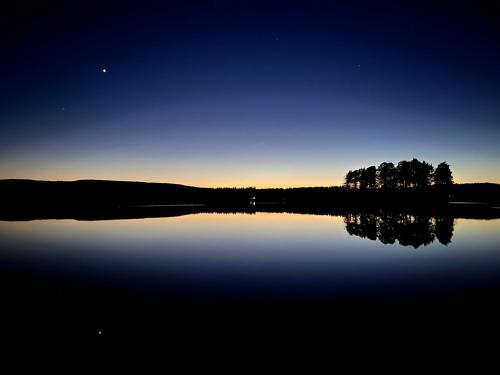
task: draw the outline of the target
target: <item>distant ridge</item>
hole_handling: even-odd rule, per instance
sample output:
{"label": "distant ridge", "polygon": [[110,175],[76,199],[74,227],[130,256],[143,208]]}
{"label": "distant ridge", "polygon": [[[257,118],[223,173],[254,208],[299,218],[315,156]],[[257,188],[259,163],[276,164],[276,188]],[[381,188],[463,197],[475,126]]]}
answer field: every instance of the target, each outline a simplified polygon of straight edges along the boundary
{"label": "distant ridge", "polygon": [[100,180],[51,181],[10,179],[8,180],[0,180],[0,205],[4,207],[35,207],[70,206],[87,207],[91,206],[108,207],[154,204],[212,204],[225,202],[231,204],[242,201],[248,202],[249,189],[216,189],[195,187],[178,184],[165,183]]}
{"label": "distant ridge", "polygon": [[139,184],[162,185],[167,185],[183,187],[193,187],[191,186],[182,184],[172,183],[155,182],[137,181],[112,180],[100,179],[89,179],[67,180],[47,180],[25,179],[0,179],[0,184],[7,182],[34,183],[87,183],[91,182],[100,183],[104,183],[117,184],[115,183],[124,184]]}

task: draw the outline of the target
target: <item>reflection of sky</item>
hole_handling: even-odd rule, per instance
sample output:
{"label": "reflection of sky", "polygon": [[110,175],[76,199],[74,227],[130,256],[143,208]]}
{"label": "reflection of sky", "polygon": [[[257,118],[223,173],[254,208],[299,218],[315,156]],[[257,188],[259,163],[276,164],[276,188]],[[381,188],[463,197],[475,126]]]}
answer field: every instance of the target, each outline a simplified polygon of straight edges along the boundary
{"label": "reflection of sky", "polygon": [[452,165],[458,182],[485,181],[500,182],[499,84],[498,23],[490,20],[487,8],[471,17],[474,10],[457,5],[452,13],[438,5],[418,9],[359,2],[353,5],[306,2],[302,5],[269,1],[265,6],[221,1],[216,8],[203,4],[139,6],[120,4],[123,14],[110,9],[93,9],[91,5],[45,6],[31,19],[28,11],[6,26],[11,44],[7,44],[1,72],[0,113],[0,178],[74,179],[91,178],[160,181],[209,186],[232,185],[283,186],[339,184],[346,170],[369,164],[417,157],[436,164],[444,159]]}
{"label": "reflection of sky", "polygon": [[341,291],[347,288],[407,288],[456,286],[467,280],[469,286],[497,279],[500,255],[496,250],[500,241],[500,221],[457,220],[452,243],[446,247],[437,241],[427,246],[416,249],[395,245],[388,245],[347,234],[342,217],[259,213],[255,215],[200,214],[173,218],[157,219],[84,222],[61,220],[0,223],[3,267],[33,269],[52,274],[62,274],[70,278],[118,280],[129,282],[149,283],[157,287],[172,284],[208,288],[218,285],[247,288],[270,286],[291,290],[295,288],[312,292],[324,288]]}

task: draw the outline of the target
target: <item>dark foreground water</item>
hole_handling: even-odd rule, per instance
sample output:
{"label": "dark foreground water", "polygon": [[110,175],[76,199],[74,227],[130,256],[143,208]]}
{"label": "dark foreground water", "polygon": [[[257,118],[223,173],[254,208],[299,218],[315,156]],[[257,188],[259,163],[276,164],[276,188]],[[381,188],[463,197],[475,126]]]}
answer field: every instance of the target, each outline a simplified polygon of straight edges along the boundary
{"label": "dark foreground water", "polygon": [[290,323],[295,327],[306,321],[328,322],[345,328],[345,324],[373,322],[375,316],[387,322],[418,321],[433,322],[453,319],[462,328],[480,320],[491,325],[496,321],[500,292],[500,219],[483,220],[397,214],[353,214],[338,216],[259,212],[252,214],[203,213],[164,218],[90,221],[62,220],[0,221],[0,260],[3,332],[112,335],[134,332],[170,332],[212,324],[229,329]]}

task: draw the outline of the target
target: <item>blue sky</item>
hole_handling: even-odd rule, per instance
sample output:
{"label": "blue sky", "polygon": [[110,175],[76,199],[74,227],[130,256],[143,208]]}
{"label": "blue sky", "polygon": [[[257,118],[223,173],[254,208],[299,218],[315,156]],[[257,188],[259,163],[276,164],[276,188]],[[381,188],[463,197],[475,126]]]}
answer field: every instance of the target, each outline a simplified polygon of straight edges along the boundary
{"label": "blue sky", "polygon": [[116,2],[54,3],[15,10],[5,24],[7,57],[2,63],[3,90],[0,94],[0,178],[72,179],[95,178],[173,182],[207,186],[288,186],[340,184],[347,169],[415,157],[434,163],[449,161],[458,182],[486,181],[500,182],[500,125],[500,67],[498,22],[493,9],[477,5],[472,8],[444,2],[403,7],[396,2],[322,2],[180,1],[176,2]]}

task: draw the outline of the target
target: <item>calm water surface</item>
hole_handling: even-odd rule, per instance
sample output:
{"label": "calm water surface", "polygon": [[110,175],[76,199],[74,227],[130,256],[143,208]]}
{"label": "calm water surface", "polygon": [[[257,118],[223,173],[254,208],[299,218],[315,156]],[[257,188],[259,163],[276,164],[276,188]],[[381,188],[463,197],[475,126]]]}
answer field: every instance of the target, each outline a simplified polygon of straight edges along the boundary
{"label": "calm water surface", "polygon": [[351,215],[343,216],[324,216],[278,213],[234,214],[203,213],[176,217],[101,221],[47,220],[0,222],[0,264],[3,281],[2,292],[15,305],[22,294],[24,303],[31,300],[57,301],[59,307],[70,301],[83,304],[90,309],[118,295],[128,298],[150,296],[153,300],[218,301],[246,303],[284,300],[289,301],[320,301],[371,300],[425,296],[446,297],[465,293],[474,294],[500,286],[500,219],[482,220],[406,216],[402,218]]}
{"label": "calm water surface", "polygon": [[500,220],[454,219],[451,242],[445,245],[434,239],[428,244],[402,246],[397,239],[391,244],[349,233],[346,229],[346,218],[339,216],[324,216],[276,213],[257,213],[253,214],[199,214],[168,218],[100,221],[49,220],[0,223],[0,236],[2,265],[64,276],[70,279],[82,277],[89,278],[120,279],[143,283],[160,283],[171,279],[178,283],[203,288],[226,286],[232,288],[306,288],[308,293],[328,285],[337,292],[352,286],[364,286],[387,282],[391,285],[405,283],[416,285],[438,279],[459,283],[466,279],[468,283],[495,279],[500,265]]}

